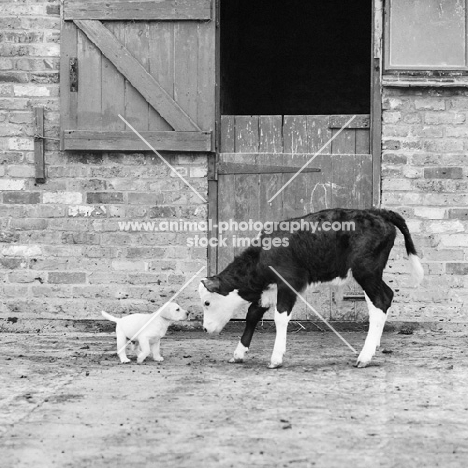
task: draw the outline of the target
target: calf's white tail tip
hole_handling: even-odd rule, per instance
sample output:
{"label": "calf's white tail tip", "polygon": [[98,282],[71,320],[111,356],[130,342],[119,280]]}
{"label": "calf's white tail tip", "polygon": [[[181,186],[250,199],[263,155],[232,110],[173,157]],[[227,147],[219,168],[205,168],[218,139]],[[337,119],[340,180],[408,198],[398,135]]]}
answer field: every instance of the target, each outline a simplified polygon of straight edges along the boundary
{"label": "calf's white tail tip", "polygon": [[100,312],[102,313],[103,317],[111,321],[116,322],[120,319],[111,315],[104,311]]}
{"label": "calf's white tail tip", "polygon": [[423,267],[418,256],[413,254],[409,254],[409,259],[411,267],[411,273],[414,284],[415,287],[419,286],[421,283],[424,277],[424,272]]}

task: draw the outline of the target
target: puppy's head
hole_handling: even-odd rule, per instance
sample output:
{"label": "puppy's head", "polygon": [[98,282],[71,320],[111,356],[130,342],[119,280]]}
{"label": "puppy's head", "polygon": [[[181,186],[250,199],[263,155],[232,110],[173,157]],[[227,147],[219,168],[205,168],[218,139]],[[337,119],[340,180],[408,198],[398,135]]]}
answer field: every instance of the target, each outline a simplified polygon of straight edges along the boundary
{"label": "puppy's head", "polygon": [[188,312],[182,308],[177,304],[171,302],[164,307],[161,312],[161,317],[167,320],[174,321],[182,321],[188,319]]}

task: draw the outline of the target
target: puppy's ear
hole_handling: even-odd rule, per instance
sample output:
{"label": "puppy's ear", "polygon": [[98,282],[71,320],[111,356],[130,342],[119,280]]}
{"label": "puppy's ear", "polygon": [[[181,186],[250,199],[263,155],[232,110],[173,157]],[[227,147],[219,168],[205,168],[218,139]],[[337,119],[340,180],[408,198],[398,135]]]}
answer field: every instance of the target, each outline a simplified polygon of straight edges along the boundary
{"label": "puppy's ear", "polygon": [[202,280],[202,282],[206,289],[210,292],[215,293],[219,293],[220,287],[220,281],[219,277],[215,276],[213,276]]}

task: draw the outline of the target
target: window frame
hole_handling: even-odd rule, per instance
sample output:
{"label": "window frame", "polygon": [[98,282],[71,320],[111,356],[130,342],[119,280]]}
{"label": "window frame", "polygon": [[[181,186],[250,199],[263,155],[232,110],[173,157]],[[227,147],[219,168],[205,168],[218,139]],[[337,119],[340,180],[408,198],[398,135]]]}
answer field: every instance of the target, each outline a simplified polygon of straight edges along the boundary
{"label": "window frame", "polygon": [[383,43],[383,65],[384,73],[390,75],[398,75],[431,78],[443,77],[468,76],[468,0],[465,0],[465,66],[461,67],[445,66],[438,66],[430,67],[417,65],[409,67],[393,66],[389,64],[391,41],[390,42],[391,32],[390,22],[391,14],[391,4],[393,0],[386,0],[384,4],[384,20]]}

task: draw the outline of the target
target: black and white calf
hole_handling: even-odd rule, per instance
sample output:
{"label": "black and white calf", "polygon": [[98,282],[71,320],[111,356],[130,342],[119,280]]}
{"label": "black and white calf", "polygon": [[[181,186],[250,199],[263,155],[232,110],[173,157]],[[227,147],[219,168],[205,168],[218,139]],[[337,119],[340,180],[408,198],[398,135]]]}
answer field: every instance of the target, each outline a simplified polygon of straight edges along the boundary
{"label": "black and white calf", "polygon": [[[369,331],[363,348],[355,364],[360,368],[368,365],[379,345],[386,318],[386,313],[393,299],[393,291],[381,278],[395,240],[397,227],[403,235],[415,283],[419,284],[423,278],[423,270],[405,220],[398,214],[391,211],[373,209],[368,210],[332,209],[318,212],[296,219],[319,227],[315,230],[303,229],[293,233],[279,229],[269,234],[262,233],[261,240],[269,240],[262,245],[269,245],[274,238],[279,246],[266,250],[261,247],[250,247],[238,256],[219,275],[203,279],[198,288],[204,311],[203,328],[210,333],[219,333],[240,307],[248,306],[245,328],[231,362],[242,362],[249,348],[256,325],[270,307],[274,307],[274,317],[276,328],[276,338],[269,368],[281,367],[286,347],[287,328],[296,299],[295,293],[271,270],[270,265],[297,291],[302,292],[308,285],[328,282],[343,283],[353,277],[363,289],[369,312]],[[330,230],[318,229],[322,226],[337,226],[337,221],[350,229]]]}

